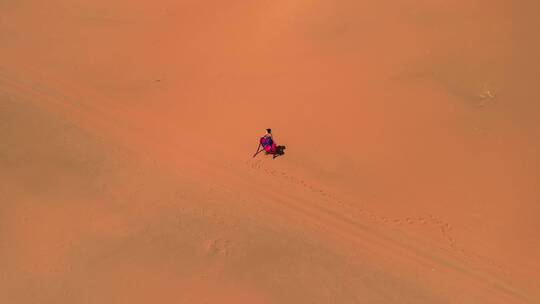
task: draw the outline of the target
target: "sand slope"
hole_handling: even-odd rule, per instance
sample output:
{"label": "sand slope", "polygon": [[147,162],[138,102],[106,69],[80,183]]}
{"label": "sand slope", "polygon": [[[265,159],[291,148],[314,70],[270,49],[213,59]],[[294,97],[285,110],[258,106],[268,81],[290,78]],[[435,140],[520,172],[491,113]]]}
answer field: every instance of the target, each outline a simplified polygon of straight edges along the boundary
{"label": "sand slope", "polygon": [[[539,45],[535,33],[534,2],[483,1],[454,3],[426,1],[271,1],[115,1],[54,1],[43,4],[32,1],[0,4],[0,220],[0,301],[8,303],[535,303],[540,301],[538,201],[539,111],[536,91]],[[279,143],[287,145],[286,156],[273,160],[262,155],[251,159],[259,135],[271,126]]]}

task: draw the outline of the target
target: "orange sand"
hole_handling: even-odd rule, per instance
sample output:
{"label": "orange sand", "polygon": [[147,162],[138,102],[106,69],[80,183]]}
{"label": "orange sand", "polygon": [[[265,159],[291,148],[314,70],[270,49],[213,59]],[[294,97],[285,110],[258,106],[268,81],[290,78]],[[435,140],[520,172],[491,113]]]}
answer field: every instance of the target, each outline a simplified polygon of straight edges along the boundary
{"label": "orange sand", "polygon": [[[158,1],[24,0],[0,2],[0,303],[519,303],[540,303],[540,170],[540,89],[540,55],[538,1],[403,1],[284,1]],[[270,126],[278,143],[287,145],[286,155],[273,160],[263,155],[253,159],[258,137]]]}

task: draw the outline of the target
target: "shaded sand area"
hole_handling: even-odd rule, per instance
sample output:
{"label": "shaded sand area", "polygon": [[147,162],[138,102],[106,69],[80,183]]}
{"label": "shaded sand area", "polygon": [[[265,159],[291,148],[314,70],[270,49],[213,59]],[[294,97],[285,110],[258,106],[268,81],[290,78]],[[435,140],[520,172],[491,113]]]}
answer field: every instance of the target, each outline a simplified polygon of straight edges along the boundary
{"label": "shaded sand area", "polygon": [[[22,1],[0,1],[0,303],[540,303],[540,185],[539,42],[536,1],[165,1]],[[287,145],[286,155],[275,160],[262,156],[252,159],[258,138],[270,126],[278,143]]]}

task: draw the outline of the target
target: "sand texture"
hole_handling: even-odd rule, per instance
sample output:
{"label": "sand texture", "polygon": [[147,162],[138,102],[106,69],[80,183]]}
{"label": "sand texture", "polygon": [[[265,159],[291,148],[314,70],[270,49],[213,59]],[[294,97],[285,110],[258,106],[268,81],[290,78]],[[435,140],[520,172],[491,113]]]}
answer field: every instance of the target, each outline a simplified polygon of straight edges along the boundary
{"label": "sand texture", "polygon": [[[540,302],[540,1],[343,0],[325,1],[108,0],[0,1],[0,304],[217,303],[221,304],[474,303],[499,304]],[[266,128],[272,128],[276,142],[286,146],[285,155],[273,159],[264,153],[251,157]]]}

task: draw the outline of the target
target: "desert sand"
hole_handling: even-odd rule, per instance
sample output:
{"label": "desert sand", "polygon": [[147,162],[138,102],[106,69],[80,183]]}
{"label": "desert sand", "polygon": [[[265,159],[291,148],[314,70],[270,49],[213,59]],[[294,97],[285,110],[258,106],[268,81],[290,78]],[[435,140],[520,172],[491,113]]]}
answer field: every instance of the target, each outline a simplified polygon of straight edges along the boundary
{"label": "desert sand", "polygon": [[[409,0],[263,1],[21,0],[0,2],[0,303],[439,303],[540,303],[540,89],[539,1],[443,1]],[[264,154],[251,158],[265,129],[272,128],[277,143],[287,146],[285,155],[274,159]]]}

